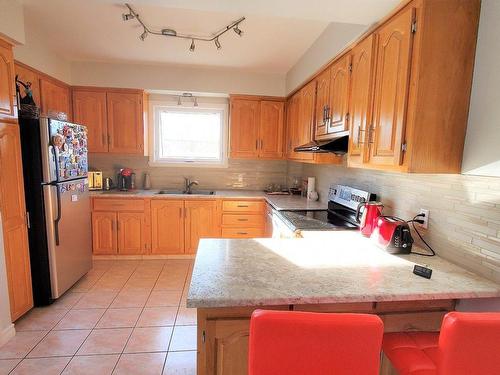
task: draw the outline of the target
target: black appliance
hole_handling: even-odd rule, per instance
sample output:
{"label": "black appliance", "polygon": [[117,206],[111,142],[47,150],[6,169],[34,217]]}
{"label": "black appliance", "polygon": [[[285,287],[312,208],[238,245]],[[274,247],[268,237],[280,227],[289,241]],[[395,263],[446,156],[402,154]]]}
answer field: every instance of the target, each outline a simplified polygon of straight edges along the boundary
{"label": "black appliance", "polygon": [[299,230],[299,231],[334,230],[344,230],[359,229],[359,224],[356,219],[356,210],[360,202],[376,200],[376,195],[365,191],[342,185],[337,185],[330,188],[329,195],[328,210],[318,210],[280,211],[277,212],[281,217],[287,226],[294,231]]}
{"label": "black appliance", "polygon": [[19,116],[26,204],[28,219],[28,233],[34,300],[36,306],[47,305],[60,296],[92,268],[90,204],[87,175],[88,168],[87,157],[87,130],[85,126],[40,116],[33,110],[34,106],[21,106]]}

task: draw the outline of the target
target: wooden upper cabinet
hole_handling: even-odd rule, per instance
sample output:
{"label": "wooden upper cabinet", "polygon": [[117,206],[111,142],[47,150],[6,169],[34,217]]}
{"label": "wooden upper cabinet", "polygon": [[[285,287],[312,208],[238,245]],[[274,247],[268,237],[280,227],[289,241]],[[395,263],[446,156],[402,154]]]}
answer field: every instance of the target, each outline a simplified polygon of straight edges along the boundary
{"label": "wooden upper cabinet", "polygon": [[[15,73],[18,77],[18,79],[24,83],[31,83],[31,88],[34,102],[37,106],[41,106],[40,95],[40,87],[39,74],[33,70],[26,66],[18,62],[15,62]],[[25,91],[24,93],[24,88],[21,87],[21,92],[24,97]]]}
{"label": "wooden upper cabinet", "polygon": [[348,165],[361,165],[365,160],[367,147],[367,128],[371,121],[372,113],[372,98],[374,54],[374,36],[370,35],[360,43],[353,48],[351,52],[352,59],[351,90],[349,105],[350,121],[350,129],[348,159]]}
{"label": "wooden upper cabinet", "polygon": [[200,238],[212,238],[220,236],[220,229],[217,218],[217,202],[214,200],[209,200],[205,201],[201,200],[196,200],[190,201],[186,200],[185,203],[185,252],[189,254],[194,254],[196,252]]}
{"label": "wooden upper cabinet", "polygon": [[69,86],[65,85],[54,80],[41,76],[40,81],[41,109],[43,114],[47,115],[51,112],[61,112],[67,114],[69,120],[71,120],[70,90]]}
{"label": "wooden upper cabinet", "polygon": [[118,251],[117,242],[117,234],[116,230],[117,226],[117,214],[114,212],[92,212],[92,231],[93,253],[97,255],[116,255]]}
{"label": "wooden upper cabinet", "polygon": [[287,100],[287,106],[286,126],[285,137],[285,153],[287,158],[291,159],[295,159],[296,154],[293,148],[297,146],[296,142],[297,136],[297,129],[300,105],[300,95],[301,94],[297,93]]}
{"label": "wooden upper cabinet", "polygon": [[[315,114],[316,81],[312,81],[299,91],[300,98],[299,103],[299,109],[298,116],[296,146],[300,146],[310,142],[313,140],[313,133]],[[314,160],[314,154],[302,152],[295,154],[295,157],[300,160]]]}
{"label": "wooden upper cabinet", "polygon": [[33,302],[28,237],[26,222],[26,214],[20,140],[18,124],[0,122],[0,211],[2,218],[2,222],[6,267],[12,322],[33,307]]}
{"label": "wooden upper cabinet", "polygon": [[16,94],[15,87],[15,81],[14,64],[12,46],[8,43],[1,39],[0,40],[0,116],[5,117],[10,117],[14,118],[16,116],[15,107],[15,98]]}
{"label": "wooden upper cabinet", "polygon": [[230,132],[230,156],[233,158],[258,158],[258,153],[259,141],[258,137],[259,133],[260,111],[260,101],[256,100],[236,99],[231,99],[231,110],[230,121],[231,125]]}
{"label": "wooden upper cabinet", "polygon": [[375,33],[378,40],[377,65],[375,81],[373,128],[369,129],[370,157],[369,164],[391,166],[399,166],[402,162],[402,147],[404,140],[404,135],[411,63],[412,45],[412,24],[414,17],[414,9],[410,7],[397,15]]}
{"label": "wooden upper cabinet", "polygon": [[263,100],[260,104],[259,142],[259,158],[280,159],[283,155],[284,129],[284,113],[285,103],[281,101],[271,101]]}
{"label": "wooden upper cabinet", "polygon": [[144,253],[147,249],[146,248],[144,215],[143,213],[129,212],[119,212],[117,215],[117,231],[118,253],[121,255],[135,255]]}
{"label": "wooden upper cabinet", "polygon": [[330,69],[329,100],[329,120],[327,124],[327,133],[330,134],[348,130],[348,112],[349,90],[350,80],[351,58],[351,54],[346,54],[333,64]]}
{"label": "wooden upper cabinet", "polygon": [[151,254],[180,254],[184,253],[184,200],[151,200],[151,207],[152,243]]}
{"label": "wooden upper cabinet", "polygon": [[73,104],[73,121],[86,126],[88,130],[88,146],[89,152],[108,152],[107,129],[107,108],[106,93],[102,91],[73,90],[72,100]]}
{"label": "wooden upper cabinet", "polygon": [[319,139],[323,138],[327,135],[328,131],[328,119],[330,112],[330,77],[331,69],[327,69],[319,75],[316,80],[317,82],[316,105],[315,116],[315,131],[314,133],[315,139]]}
{"label": "wooden upper cabinet", "polygon": [[109,152],[113,153],[144,154],[144,136],[143,113],[142,94],[138,93],[118,92],[107,92],[107,119]]}

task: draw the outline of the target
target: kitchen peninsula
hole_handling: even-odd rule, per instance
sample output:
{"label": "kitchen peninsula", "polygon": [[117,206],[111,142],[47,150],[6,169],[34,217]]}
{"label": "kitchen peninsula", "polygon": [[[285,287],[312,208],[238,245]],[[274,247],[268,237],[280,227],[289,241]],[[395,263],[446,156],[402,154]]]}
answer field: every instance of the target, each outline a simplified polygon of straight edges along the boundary
{"label": "kitchen peninsula", "polygon": [[[447,311],[454,310],[457,300],[500,296],[500,286],[465,270],[439,257],[426,258],[415,255],[391,255],[373,246],[370,240],[362,237],[356,232],[324,232],[301,239],[261,239],[227,240],[204,239],[200,241],[187,300],[188,307],[198,308],[198,375],[213,374],[246,374],[247,360],[249,320],[252,311],[258,308],[323,312],[358,312],[379,314],[383,320],[386,331],[425,330],[438,330],[443,316]],[[414,275],[412,270],[415,263],[427,265],[434,270],[430,280]]]}

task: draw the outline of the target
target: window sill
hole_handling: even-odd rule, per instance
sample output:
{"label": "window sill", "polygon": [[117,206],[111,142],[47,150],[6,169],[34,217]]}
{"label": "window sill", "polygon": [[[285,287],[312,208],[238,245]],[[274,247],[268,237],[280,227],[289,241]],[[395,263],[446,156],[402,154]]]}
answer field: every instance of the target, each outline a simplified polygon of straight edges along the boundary
{"label": "window sill", "polygon": [[168,168],[172,167],[174,168],[178,167],[187,168],[216,168],[223,169],[228,168],[228,160],[226,159],[221,163],[217,163],[195,162],[179,162],[161,161],[157,161],[149,160],[149,167],[161,167]]}

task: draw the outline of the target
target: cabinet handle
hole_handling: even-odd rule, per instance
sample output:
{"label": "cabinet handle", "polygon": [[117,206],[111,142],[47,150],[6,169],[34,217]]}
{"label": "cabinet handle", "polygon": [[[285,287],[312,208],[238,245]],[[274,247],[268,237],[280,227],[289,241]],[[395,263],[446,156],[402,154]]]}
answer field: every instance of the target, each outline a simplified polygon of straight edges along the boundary
{"label": "cabinet handle", "polygon": [[255,143],[256,144],[255,149],[258,150],[258,142],[260,141],[256,140]]}
{"label": "cabinet handle", "polygon": [[248,233],[246,232],[237,232],[238,235],[248,235]]}
{"label": "cabinet handle", "polygon": [[183,208],[179,208],[179,218],[181,219],[182,218]]}
{"label": "cabinet handle", "polygon": [[238,208],[246,208],[250,206],[247,205],[237,205]]}
{"label": "cabinet handle", "polygon": [[260,143],[260,148],[262,151],[263,147],[263,140],[261,140]]}
{"label": "cabinet handle", "polygon": [[249,220],[247,219],[236,219],[241,222],[245,222]]}
{"label": "cabinet handle", "polygon": [[375,129],[372,124],[372,126],[370,126],[369,131],[369,139],[368,143],[371,144],[375,143],[374,142],[372,134],[374,133]]}
{"label": "cabinet handle", "polygon": [[184,219],[188,218],[187,217],[187,210],[189,209],[185,208],[184,209]]}

